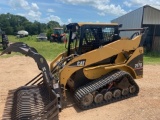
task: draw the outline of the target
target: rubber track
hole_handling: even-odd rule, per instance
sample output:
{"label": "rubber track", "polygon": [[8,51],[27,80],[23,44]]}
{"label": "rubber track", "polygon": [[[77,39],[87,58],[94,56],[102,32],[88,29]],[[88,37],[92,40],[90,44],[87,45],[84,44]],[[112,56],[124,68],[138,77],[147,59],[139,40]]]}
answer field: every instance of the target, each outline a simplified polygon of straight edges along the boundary
{"label": "rubber track", "polygon": [[[138,86],[130,74],[124,71],[116,70],[113,71],[102,77],[88,84],[77,89],[74,94],[75,99],[78,105],[81,109],[89,109],[104,105],[105,104],[113,103],[114,102],[129,98],[135,96],[139,93],[139,88]],[[121,97],[117,98],[112,98],[112,99],[107,101],[103,100],[102,102],[97,104],[93,102],[90,106],[83,106],[81,103],[82,98],[89,93],[91,93],[99,89],[100,88],[102,88],[108,84],[118,79],[121,79],[123,77],[127,77],[131,85],[134,85],[136,87],[136,91],[134,93],[123,96],[123,94]]]}

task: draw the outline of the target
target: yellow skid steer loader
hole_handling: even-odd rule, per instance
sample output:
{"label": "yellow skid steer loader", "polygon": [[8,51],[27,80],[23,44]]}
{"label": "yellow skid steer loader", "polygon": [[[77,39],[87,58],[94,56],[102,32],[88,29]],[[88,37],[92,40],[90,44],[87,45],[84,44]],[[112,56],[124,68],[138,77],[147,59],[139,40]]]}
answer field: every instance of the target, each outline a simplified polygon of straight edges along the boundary
{"label": "yellow skid steer loader", "polygon": [[[51,63],[49,67],[44,57],[42,56],[33,48],[24,43],[15,43],[11,44],[8,48],[1,53],[1,55],[10,52],[19,52],[34,59],[38,67],[42,72],[25,85],[16,89],[16,90],[9,91],[9,95],[6,104],[3,116],[3,119],[22,120],[26,120],[31,119],[31,120],[58,119],[58,113],[63,107],[62,103],[63,99],[66,95],[65,91],[67,87],[74,93],[73,97],[78,105],[81,109],[88,109],[93,108],[118,101],[132,97],[138,95],[139,88],[134,79],[138,79],[143,77],[143,44],[145,40],[147,32],[147,28],[133,29],[120,29],[118,24],[114,23],[71,23],[66,26],[69,32],[69,39],[66,44],[66,52],[59,54]],[[130,38],[124,37],[121,36],[121,32],[125,31],[134,32]]]}

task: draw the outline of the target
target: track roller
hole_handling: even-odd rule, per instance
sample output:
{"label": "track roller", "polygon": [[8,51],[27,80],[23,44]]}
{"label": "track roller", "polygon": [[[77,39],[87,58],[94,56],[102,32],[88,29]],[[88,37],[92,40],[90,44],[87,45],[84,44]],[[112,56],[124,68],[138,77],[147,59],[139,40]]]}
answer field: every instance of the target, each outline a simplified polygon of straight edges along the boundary
{"label": "track roller", "polygon": [[90,93],[89,93],[83,97],[81,103],[83,106],[90,106],[88,105],[92,104],[93,100],[93,95]]}
{"label": "track roller", "polygon": [[113,92],[113,97],[115,98],[119,98],[121,95],[121,90],[117,89]]}
{"label": "track roller", "polygon": [[136,87],[134,85],[129,88],[130,93],[134,93],[136,91]]}
{"label": "track roller", "polygon": [[95,96],[94,101],[96,103],[101,103],[103,100],[103,94],[99,93]]}
{"label": "track roller", "polygon": [[122,90],[122,95],[124,95],[124,96],[128,94],[129,94],[129,89],[127,88]]}
{"label": "track roller", "polygon": [[107,100],[111,100],[113,95],[112,92],[109,91],[104,94],[104,98],[107,102]]}

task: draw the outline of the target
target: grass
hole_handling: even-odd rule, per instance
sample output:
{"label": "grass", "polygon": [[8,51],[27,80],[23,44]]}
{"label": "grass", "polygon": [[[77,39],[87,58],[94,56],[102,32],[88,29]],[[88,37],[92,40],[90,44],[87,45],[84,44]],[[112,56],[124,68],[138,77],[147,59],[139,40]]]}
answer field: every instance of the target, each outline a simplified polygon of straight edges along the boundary
{"label": "grass", "polygon": [[[50,43],[49,41],[45,41],[37,42],[36,37],[37,36],[30,36],[22,38],[17,38],[14,36],[9,35],[9,37],[8,35],[9,42],[13,43],[14,42],[23,42],[27,44],[31,47],[34,47],[38,52],[39,53],[43,56],[48,60],[52,60],[60,53],[66,50],[65,48],[65,44],[61,43]],[[12,56],[16,53],[13,53],[13,55],[8,55],[5,57]],[[18,54],[17,52],[16,54]]]}
{"label": "grass", "polygon": [[150,64],[154,65],[159,64],[160,66],[160,57],[152,57],[144,56],[144,64]]}
{"label": "grass", "polygon": [[[37,43],[36,36],[30,36],[22,38],[16,38],[15,36],[9,35],[8,37],[10,42],[23,42],[27,44],[32,47],[36,48],[39,53],[44,56],[47,60],[52,61],[57,55],[66,50],[65,48],[65,44],[61,43],[62,44],[56,43],[51,43],[48,41],[44,41],[38,42]],[[145,53],[144,56],[144,64],[160,64],[160,54],[158,53],[151,52],[149,53]],[[18,53],[12,53],[12,55],[8,55],[4,56],[7,57],[12,56],[16,54],[21,55]]]}
{"label": "grass", "polygon": [[154,52],[148,52],[150,53],[145,53],[144,56],[144,64],[154,64],[152,65],[156,64],[160,64],[160,53]]}

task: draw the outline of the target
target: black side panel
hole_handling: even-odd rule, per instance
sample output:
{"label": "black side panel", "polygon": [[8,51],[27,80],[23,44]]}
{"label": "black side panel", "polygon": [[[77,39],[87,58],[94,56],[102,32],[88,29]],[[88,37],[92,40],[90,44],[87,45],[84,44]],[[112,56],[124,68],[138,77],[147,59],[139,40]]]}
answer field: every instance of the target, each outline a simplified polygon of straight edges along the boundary
{"label": "black side panel", "polygon": [[101,61],[100,61],[86,67],[92,66],[95,66],[107,64],[113,64],[115,61],[117,57],[117,55],[113,55],[113,56],[105,59]]}
{"label": "black side panel", "polygon": [[80,70],[75,73],[74,74],[72,77],[72,78],[74,81],[74,88],[75,90],[80,87],[90,82],[91,81],[87,79],[83,73],[83,69]]}
{"label": "black side panel", "polygon": [[143,54],[140,54],[140,55],[136,57],[128,63],[128,66],[132,67],[135,71],[137,75],[137,76],[142,75],[143,75]]}

